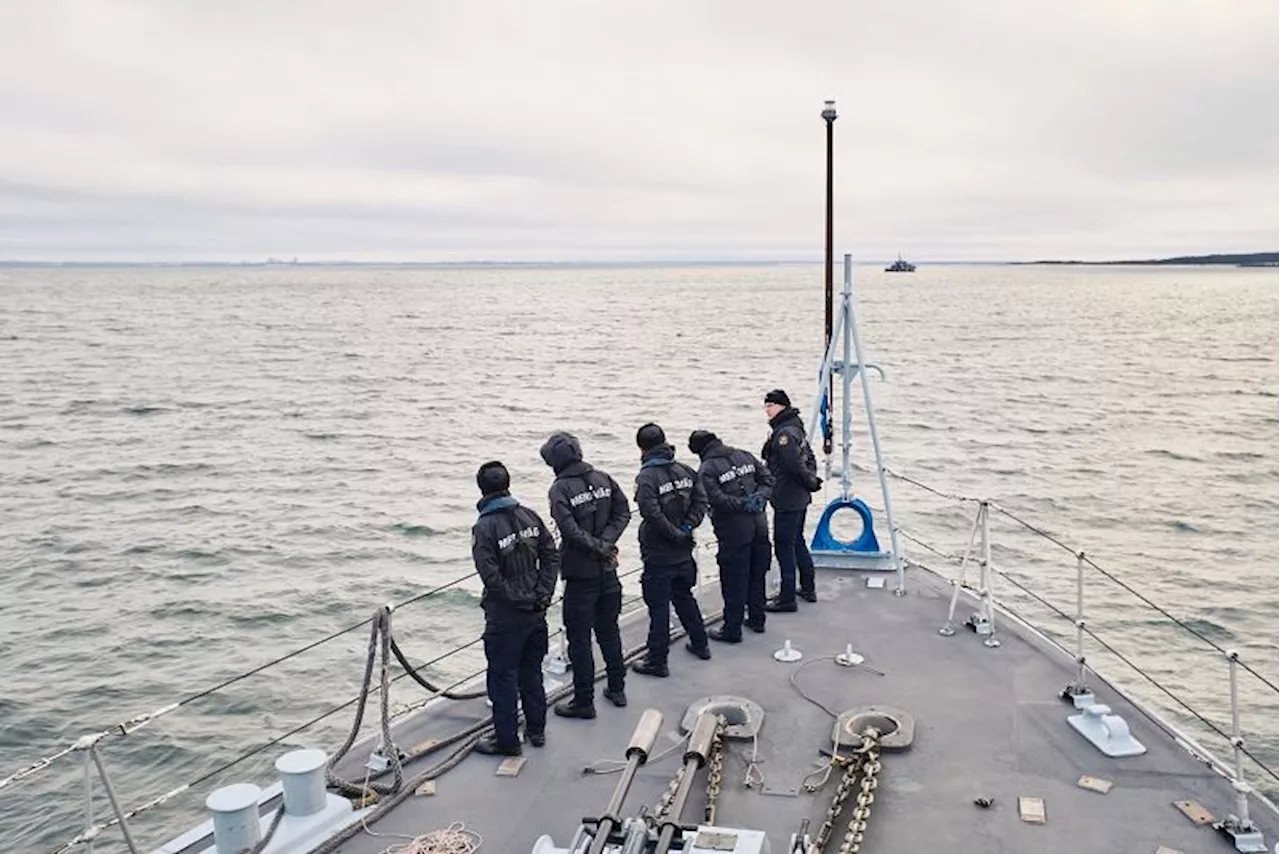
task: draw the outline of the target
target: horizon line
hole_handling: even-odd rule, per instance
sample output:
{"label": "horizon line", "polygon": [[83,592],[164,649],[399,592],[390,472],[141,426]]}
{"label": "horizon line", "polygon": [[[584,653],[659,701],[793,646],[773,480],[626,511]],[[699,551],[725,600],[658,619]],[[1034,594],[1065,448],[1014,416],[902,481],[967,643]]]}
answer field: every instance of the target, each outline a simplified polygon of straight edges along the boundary
{"label": "horizon line", "polygon": [[[433,260],[303,260],[293,257],[287,260],[269,256],[264,260],[149,260],[141,259],[119,260],[98,259],[82,260],[42,260],[0,259],[0,267],[16,268],[25,267],[373,267],[377,266],[430,267],[626,266],[752,266],[823,265],[826,259],[795,259],[689,258],[631,259],[567,259],[545,260],[513,259],[471,259],[455,261]],[[915,265],[954,266],[1032,265],[1042,264],[1119,265],[1190,259],[1276,255],[1276,250],[1256,252],[1221,252],[1148,258],[1095,260],[1042,258],[1030,260],[991,259],[969,260],[936,259],[911,261]],[[854,259],[855,266],[894,262],[893,258],[868,258],[862,260]]]}
{"label": "horizon line", "polygon": [[[650,259],[520,259],[412,260],[348,260],[344,259],[328,260],[279,259],[261,260],[116,260],[100,259],[78,260],[40,260],[0,259],[0,266],[167,266],[274,267],[356,266],[579,266],[602,265],[652,266],[673,265],[740,265],[744,266],[795,265],[823,265],[825,260],[786,259],[684,258],[675,257]],[[1017,262],[993,259],[973,261],[928,260],[915,263],[938,264],[1000,264]],[[894,258],[855,260],[855,264],[870,264],[891,263]]]}

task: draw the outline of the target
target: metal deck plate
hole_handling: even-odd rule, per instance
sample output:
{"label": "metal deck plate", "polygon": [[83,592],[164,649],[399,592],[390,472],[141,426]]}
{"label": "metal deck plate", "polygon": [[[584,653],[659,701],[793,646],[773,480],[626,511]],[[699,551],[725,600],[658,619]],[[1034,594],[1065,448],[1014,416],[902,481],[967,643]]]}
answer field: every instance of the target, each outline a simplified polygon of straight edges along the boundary
{"label": "metal deck plate", "polygon": [[892,554],[888,552],[863,552],[824,550],[810,550],[815,568],[824,569],[862,570],[873,571],[891,571],[896,569]]}

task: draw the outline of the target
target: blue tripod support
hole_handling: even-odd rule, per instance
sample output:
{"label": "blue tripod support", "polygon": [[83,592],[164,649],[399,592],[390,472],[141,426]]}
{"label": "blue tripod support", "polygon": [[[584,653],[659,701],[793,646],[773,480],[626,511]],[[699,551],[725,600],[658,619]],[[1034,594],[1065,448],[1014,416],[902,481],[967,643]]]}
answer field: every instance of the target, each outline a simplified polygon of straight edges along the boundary
{"label": "blue tripod support", "polygon": [[[809,435],[818,435],[817,431],[832,414],[826,392],[833,374],[841,375],[841,495],[828,504],[818,522],[812,542],[811,552],[816,568],[897,571],[897,594],[905,593],[903,566],[871,398],[867,370],[875,370],[883,380],[883,370],[863,362],[862,349],[854,314],[851,255],[844,257],[844,279],[840,310],[835,316],[835,327],[819,376],[819,394],[809,423]],[[876,535],[872,510],[863,500],[854,496],[852,488],[852,384],[856,376],[860,380],[869,430],[889,533],[890,550],[883,550]],[[851,540],[840,539],[832,531],[832,520],[841,511],[855,513],[862,522],[861,534]],[[828,477],[832,473],[828,459]]]}

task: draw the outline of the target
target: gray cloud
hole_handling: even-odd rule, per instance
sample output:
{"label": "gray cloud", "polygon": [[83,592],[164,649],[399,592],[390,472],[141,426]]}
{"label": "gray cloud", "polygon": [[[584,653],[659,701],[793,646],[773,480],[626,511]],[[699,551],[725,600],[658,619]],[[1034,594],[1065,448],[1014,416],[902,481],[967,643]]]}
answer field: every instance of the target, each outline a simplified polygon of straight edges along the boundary
{"label": "gray cloud", "polygon": [[348,2],[67,2],[11,7],[0,35],[0,259],[236,259],[278,255],[316,259],[817,258],[821,252],[823,169],[822,99],[837,97],[837,242],[860,257],[975,259],[1133,255],[1274,248],[1280,223],[1277,190],[1277,6],[1256,0],[1216,3],[993,0],[978,5],[880,0],[784,5],[759,2],[538,3]]}

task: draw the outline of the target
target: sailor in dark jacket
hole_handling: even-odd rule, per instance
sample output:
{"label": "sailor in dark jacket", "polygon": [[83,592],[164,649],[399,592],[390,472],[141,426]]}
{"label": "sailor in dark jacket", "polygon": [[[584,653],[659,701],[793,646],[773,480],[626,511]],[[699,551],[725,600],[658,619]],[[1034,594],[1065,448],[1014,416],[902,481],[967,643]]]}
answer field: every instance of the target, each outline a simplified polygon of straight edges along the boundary
{"label": "sailor in dark jacket", "polygon": [[766,605],[767,610],[789,612],[797,610],[797,569],[799,574],[799,597],[809,602],[816,602],[814,566],[804,538],[805,515],[813,493],[821,487],[821,479],[816,476],[816,463],[799,411],[793,407],[785,391],[776,388],[765,396],[765,409],[772,431],[763,448],[762,456],[776,479],[771,501],[774,511],[774,546],[779,565],[781,585],[779,595]]}
{"label": "sailor in dark jacket", "polygon": [[517,696],[524,711],[529,741],[537,748],[545,745],[546,699],[542,678],[542,661],[549,648],[545,613],[552,600],[560,561],[553,538],[538,514],[509,495],[510,477],[502,463],[493,461],[481,465],[476,478],[482,497],[478,504],[479,517],[472,530],[472,552],[476,568],[485,588],[480,602],[485,614],[484,646],[487,663],[487,691],[493,706],[494,734],[479,741],[474,749],[481,753],[511,756],[522,754],[518,731]]}
{"label": "sailor in dark jacket", "polygon": [[664,677],[668,675],[669,613],[672,605],[688,636],[686,647],[693,655],[705,660],[711,656],[702,616],[691,589],[697,582],[697,567],[692,555],[694,544],[693,530],[702,522],[707,510],[707,498],[695,471],[674,459],[675,452],[658,425],[649,423],[639,429],[635,440],[642,452],[641,467],[636,479],[636,501],[642,520],[639,531],[641,557],[644,565],[641,584],[650,619],[646,657],[631,667],[639,674]]}
{"label": "sailor in dark jacket", "polygon": [[552,434],[540,449],[542,459],[554,470],[556,478],[549,490],[550,513],[560,532],[561,573],[565,580],[563,619],[574,681],[574,696],[556,705],[555,713],[564,717],[594,718],[595,661],[592,652],[593,629],[608,673],[604,697],[617,706],[626,706],[624,687],[625,671],[618,620],[623,597],[617,574],[617,542],[630,521],[630,510],[625,495],[614,479],[583,461],[579,439],[565,432]]}
{"label": "sailor in dark jacket", "polygon": [[703,460],[697,473],[708,499],[712,524],[718,540],[717,556],[724,607],[723,627],[709,632],[710,639],[732,643],[741,642],[745,609],[747,626],[757,632],[765,631],[765,579],[771,560],[768,526],[765,508],[774,486],[774,477],[767,467],[748,452],[725,445],[714,433],[698,430],[689,435],[689,448]]}

